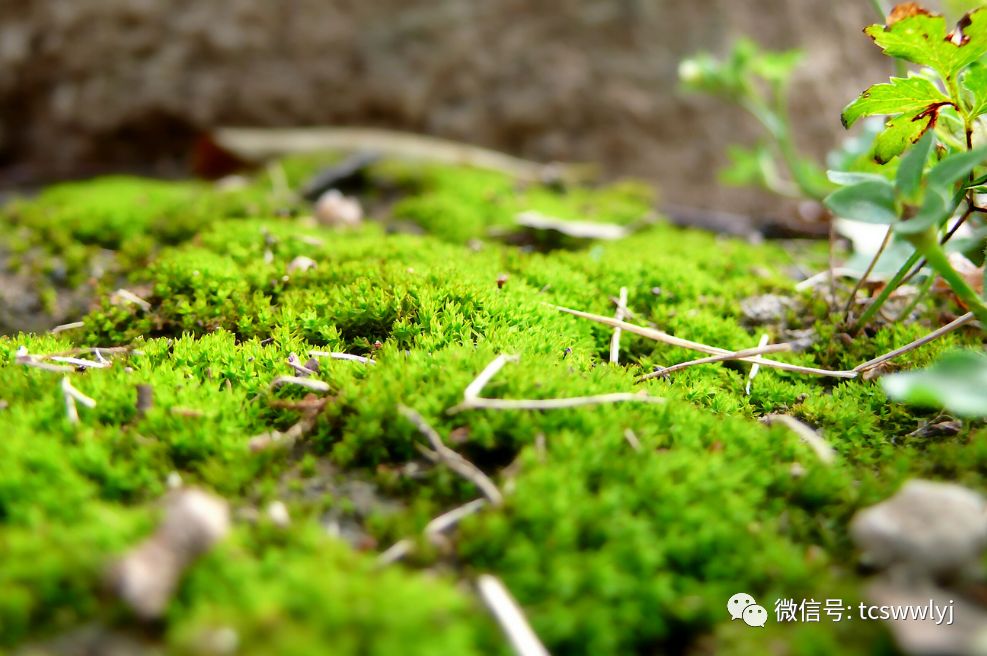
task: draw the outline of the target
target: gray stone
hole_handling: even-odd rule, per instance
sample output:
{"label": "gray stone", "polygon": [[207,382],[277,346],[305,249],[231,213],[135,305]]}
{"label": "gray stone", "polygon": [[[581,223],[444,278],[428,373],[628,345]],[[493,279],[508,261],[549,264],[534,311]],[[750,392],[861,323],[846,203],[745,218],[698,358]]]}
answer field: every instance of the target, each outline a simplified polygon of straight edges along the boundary
{"label": "gray stone", "polygon": [[859,511],[850,524],[850,534],[868,564],[885,569],[893,569],[912,578],[947,578],[967,572],[976,567],[987,540],[987,505],[980,494],[959,485],[912,479],[894,496],[872,507]]}

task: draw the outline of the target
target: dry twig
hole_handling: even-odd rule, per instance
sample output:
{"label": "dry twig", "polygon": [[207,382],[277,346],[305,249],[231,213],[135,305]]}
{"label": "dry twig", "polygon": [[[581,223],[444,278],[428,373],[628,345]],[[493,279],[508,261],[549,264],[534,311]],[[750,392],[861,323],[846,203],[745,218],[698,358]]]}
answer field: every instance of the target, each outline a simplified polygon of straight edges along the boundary
{"label": "dry twig", "polygon": [[548,652],[533,631],[519,606],[510,593],[500,580],[491,575],[481,575],[477,580],[477,589],[481,598],[495,617],[508,638],[517,656],[549,656]]}
{"label": "dry twig", "polygon": [[494,506],[500,506],[503,502],[503,497],[498,488],[488,476],[458,453],[445,445],[436,431],[425,420],[420,414],[408,407],[399,404],[398,411],[406,418],[428,439],[434,451],[423,447],[419,448],[427,457],[434,458],[447,466],[454,472],[475,485]]}
{"label": "dry twig", "polygon": [[[619,355],[621,332],[621,328],[616,326],[611,339],[610,352],[610,364],[619,364]],[[618,304],[615,316],[616,320],[621,321],[625,318],[627,301],[628,295],[628,291],[626,287],[621,287],[619,297]]]}
{"label": "dry twig", "polygon": [[663,398],[650,396],[645,393],[615,393],[599,395],[550,399],[492,399],[479,396],[485,386],[496,373],[508,362],[519,360],[518,356],[502,355],[496,357],[465,389],[463,402],[448,409],[447,414],[455,414],[463,411],[476,409],[511,410],[546,410],[568,408],[619,402],[637,402],[660,403],[664,402]]}
{"label": "dry twig", "polygon": [[460,506],[440,515],[429,522],[424,529],[424,533],[429,539],[434,541],[437,535],[456,525],[464,518],[476,513],[488,504],[488,500],[484,498],[479,498]]}
{"label": "dry twig", "polygon": [[49,330],[49,334],[57,334],[66,331],[81,328],[85,325],[83,321],[77,321],[56,326]]}
{"label": "dry twig", "polygon": [[366,357],[339,352],[309,351],[309,355],[313,357],[328,357],[334,359],[351,361],[371,365],[376,364],[376,361]]}
{"label": "dry twig", "polygon": [[830,465],[836,460],[836,454],[831,445],[822,438],[819,433],[806,424],[791,416],[779,414],[773,414],[764,416],[761,421],[767,424],[780,423],[798,435],[817,455],[824,464]]}
{"label": "dry twig", "polygon": [[126,289],[121,288],[111,294],[111,303],[118,304],[132,304],[136,305],[146,312],[150,310],[152,306],[149,302]]}
{"label": "dry twig", "polygon": [[80,403],[87,407],[92,408],[96,407],[96,401],[78,390],[71,384],[67,376],[64,376],[62,381],[61,386],[66,406],[67,417],[71,423],[77,423],[79,420],[76,403]]}
{"label": "dry twig", "polygon": [[[676,371],[697,365],[732,360],[744,360],[752,356],[778,352],[788,352],[793,350],[793,345],[789,343],[770,345],[762,345],[752,348],[698,359],[660,368],[653,372],[638,378],[635,382],[641,382],[672,373]],[[752,367],[759,367],[756,362]]]}
{"label": "dry twig", "polygon": [[296,353],[292,352],[287,359],[287,363],[291,368],[295,370],[299,377],[308,377],[318,372],[305,366],[300,360],[300,359]]}
{"label": "dry twig", "polygon": [[[728,350],[707,345],[673,336],[658,330],[639,326],[600,315],[580,311],[558,306],[553,306],[560,311],[613,327],[620,327],[626,331],[674,346],[714,355],[728,355],[732,358],[734,352]],[[755,356],[736,358],[746,362],[798,373],[846,378],[854,378],[858,375],[856,371],[827,370],[790,364]]]}
{"label": "dry twig", "polygon": [[25,366],[41,369],[47,371],[68,373],[75,371],[74,367],[59,365],[53,365],[40,361],[38,357],[44,357],[30,354],[25,346],[20,346],[15,355],[15,362]]}
{"label": "dry twig", "polygon": [[331,388],[329,384],[322,381],[309,379],[296,376],[280,376],[272,380],[271,387],[277,387],[288,384],[295,385],[319,392],[328,392]]}
{"label": "dry twig", "polygon": [[[760,369],[760,365],[754,363],[751,367],[745,387],[745,395],[750,396],[752,384]],[[769,334],[763,333],[759,341],[759,347],[762,348],[767,346],[770,338]]]}
{"label": "dry twig", "polygon": [[910,351],[914,350],[947,334],[954,331],[967,324],[971,323],[975,320],[975,316],[971,311],[946,325],[904,346],[878,357],[861,364],[854,368],[855,372],[862,373],[892,359]]}
{"label": "dry twig", "polygon": [[410,539],[406,538],[400,540],[384,551],[379,554],[376,561],[380,565],[387,565],[398,561],[404,558],[407,554],[411,552],[414,547],[414,542]]}
{"label": "dry twig", "polygon": [[635,432],[630,428],[626,428],[623,432],[625,439],[634,450],[639,452],[642,448],[641,444]]}

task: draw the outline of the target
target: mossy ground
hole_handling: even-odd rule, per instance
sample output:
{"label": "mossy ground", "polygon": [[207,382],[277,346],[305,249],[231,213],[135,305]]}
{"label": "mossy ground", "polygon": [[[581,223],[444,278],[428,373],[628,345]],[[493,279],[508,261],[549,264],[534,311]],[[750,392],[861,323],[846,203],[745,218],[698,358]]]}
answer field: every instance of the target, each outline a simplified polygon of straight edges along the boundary
{"label": "mossy ground", "polygon": [[[763,328],[745,327],[739,301],[760,293],[794,294],[788,252],[655,224],[621,241],[543,252],[477,240],[524,208],[568,218],[633,223],[652,210],[649,196],[635,185],[565,191],[519,184],[499,174],[441,167],[375,164],[364,199],[383,219],[349,231],[315,227],[292,215],[263,174],[238,191],[220,191],[204,184],[108,179],[58,187],[6,210],[0,228],[9,268],[32,275],[39,286],[90,285],[96,300],[82,328],[57,335],[19,334],[0,338],[0,646],[12,647],[93,623],[117,628],[132,624],[100,585],[106,563],[152,530],[169,472],[229,498],[237,519],[233,534],[192,568],[152,640],[177,653],[209,651],[211,631],[233,627],[245,654],[506,654],[505,643],[466,583],[482,571],[498,574],[521,602],[537,633],[554,654],[751,653],[810,654],[893,651],[881,625],[864,623],[770,624],[760,631],[728,620],[725,600],[743,590],[771,609],[774,598],[858,600],[863,580],[845,530],[852,513],[893,493],[908,476],[945,478],[983,489],[987,470],[987,430],[975,423],[946,438],[910,435],[934,415],[890,403],[875,382],[838,382],[763,369],[747,397],[745,366],[700,366],[639,386],[668,400],[662,405],[626,404],[541,412],[476,410],[446,415],[478,372],[499,353],[520,354],[487,386],[485,395],[507,398],[550,398],[634,390],[637,375],[695,355],[624,334],[621,366],[606,364],[611,331],[552,309],[551,303],[610,315],[618,288],[628,287],[630,309],[672,334],[734,350],[751,346]],[[506,505],[467,518],[442,549],[418,537],[428,520],[479,495],[472,485],[420,459],[421,436],[397,411],[399,403],[417,409],[455,447],[508,490]],[[294,449],[251,452],[249,437],[294,424],[300,414],[280,401],[302,398],[304,391],[269,388],[274,377],[291,373],[286,357],[315,349],[373,355],[376,366],[324,359],[318,377],[332,387],[314,429]],[[72,375],[73,385],[99,402],[73,426],[66,418],[57,375],[14,363],[19,345],[36,354],[110,344],[134,346],[111,367]],[[928,330],[919,323],[890,326],[847,346],[837,341],[819,302],[806,296],[798,327],[814,323],[821,339],[805,354],[782,356],[804,365],[849,366],[905,343]],[[839,456],[827,467],[792,433],[757,421],[773,412],[789,413],[818,428]],[[899,367],[921,366],[949,347],[980,340],[973,332],[953,334],[895,362]],[[405,564],[377,567],[376,554],[406,536],[418,544]],[[141,289],[152,309],[111,303],[109,292],[122,285]],[[293,519],[290,528],[275,527],[262,512],[272,500],[284,500]],[[296,187],[319,161],[285,162],[288,185]],[[140,383],[154,388],[154,408],[138,417],[134,391]],[[356,526],[362,537],[348,542],[327,533],[329,521]],[[288,264],[299,254],[314,259],[318,267],[287,275]],[[353,486],[372,490],[370,501],[353,499]],[[630,427],[642,444],[636,452],[623,436]],[[392,229],[416,223],[425,235]]]}

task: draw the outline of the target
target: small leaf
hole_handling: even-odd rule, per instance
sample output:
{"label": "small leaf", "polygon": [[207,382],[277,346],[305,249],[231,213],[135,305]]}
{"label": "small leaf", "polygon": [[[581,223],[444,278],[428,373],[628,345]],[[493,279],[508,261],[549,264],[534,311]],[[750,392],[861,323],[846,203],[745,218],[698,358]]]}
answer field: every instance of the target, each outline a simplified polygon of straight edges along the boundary
{"label": "small leaf", "polygon": [[970,114],[971,118],[975,118],[987,112],[987,66],[977,63],[971,66],[962,77],[962,85],[970,98]]}
{"label": "small leaf", "polygon": [[928,175],[928,182],[930,186],[946,189],[958,181],[967,177],[975,167],[981,165],[987,158],[987,148],[980,148],[972,150],[960,152],[944,159],[931,169]]}
{"label": "small leaf", "polygon": [[877,84],[870,87],[844,109],[841,116],[844,126],[850,128],[860,117],[876,115],[898,115],[904,113],[914,115],[926,112],[931,108],[953,103],[932,81],[914,74],[906,78],[894,77],[887,83]]}
{"label": "small leaf", "polygon": [[891,117],[874,140],[874,159],[881,164],[886,163],[916,142],[936,123],[940,110],[954,103],[931,81],[921,76],[911,75],[905,78],[892,78],[888,83],[873,85],[844,109],[841,118],[845,127],[849,127],[862,117],[874,115],[887,115]]}
{"label": "small leaf", "polygon": [[924,133],[934,126],[938,116],[938,106],[927,115],[923,112],[916,116],[905,114],[900,115],[887,121],[884,130],[876,138],[874,144],[874,159],[879,163],[886,163],[903,152],[922,137]]}
{"label": "small leaf", "polygon": [[934,69],[945,80],[953,79],[961,70],[987,54],[987,13],[980,8],[966,15],[954,32],[947,34],[945,18],[917,7],[915,11],[905,13],[904,17],[894,16],[889,26],[873,25],[864,30],[886,54]]}
{"label": "small leaf", "polygon": [[899,194],[905,198],[912,198],[919,189],[924,169],[933,140],[933,131],[928,131],[906,155],[902,157],[896,176],[896,187]]}
{"label": "small leaf", "polygon": [[842,218],[870,223],[887,224],[894,223],[897,219],[893,186],[887,180],[867,180],[850,186],[843,187],[830,194],[824,201],[827,208],[837,216]]}
{"label": "small leaf", "polygon": [[987,417],[987,355],[971,351],[959,351],[948,354],[930,368],[923,370],[884,376],[881,380],[882,386],[889,397],[897,401],[933,408],[941,408],[960,417]]}

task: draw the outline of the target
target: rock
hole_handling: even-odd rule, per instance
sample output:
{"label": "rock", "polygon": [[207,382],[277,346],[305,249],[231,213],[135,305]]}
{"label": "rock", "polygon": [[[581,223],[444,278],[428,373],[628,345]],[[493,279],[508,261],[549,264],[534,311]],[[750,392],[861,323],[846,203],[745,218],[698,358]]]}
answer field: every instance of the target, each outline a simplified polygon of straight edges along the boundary
{"label": "rock", "polygon": [[[933,655],[970,656],[982,656],[987,653],[987,611],[965,599],[954,591],[945,590],[929,584],[915,585],[906,585],[883,578],[872,583],[865,592],[872,606],[892,608],[913,608],[917,611],[928,609],[929,615],[924,619],[909,618],[884,621],[903,653],[919,656]],[[868,613],[875,615],[882,611],[867,609]]]}
{"label": "rock", "polygon": [[287,268],[287,273],[290,275],[299,271],[306,271],[317,267],[317,265],[315,261],[305,256],[300,255],[294,258],[289,264]]}
{"label": "rock", "polygon": [[323,225],[332,226],[355,226],[361,224],[363,217],[363,210],[358,200],[345,196],[337,190],[331,189],[320,196],[315,205],[314,214],[317,222]]}
{"label": "rock", "polygon": [[673,93],[679,61],[704,46],[721,52],[737,35],[748,35],[773,48],[801,47],[807,54],[793,84],[792,112],[801,143],[812,154],[824,154],[844,137],[838,118],[843,104],[886,74],[887,60],[860,29],[875,21],[870,3],[853,0],[813,3],[802,0],[763,0],[755,5],[726,0],[699,3],[633,0],[604,3],[570,0],[555,3],[469,2],[410,3],[402,0],[296,0],[286,12],[282,3],[252,0],[168,3],[145,0],[88,0],[84,2],[0,2],[0,156],[44,173],[82,173],[79,163],[165,169],[184,160],[199,131],[217,126],[373,125],[407,129],[498,147],[541,161],[599,161],[608,175],[647,175],[663,186],[670,202],[749,213],[756,205],[782,215],[776,197],[712,185],[708,172],[723,164],[725,143],[754,143],[753,121],[715,99]]}
{"label": "rock", "polygon": [[850,524],[850,536],[863,552],[867,563],[883,569],[892,569],[911,578],[946,578],[969,571],[978,566],[980,555],[987,544],[987,506],[982,495],[959,485],[912,479],[894,496],[872,507],[859,511]]}
{"label": "rock", "polygon": [[230,513],[226,501],[204,491],[192,488],[174,490],[166,499],[164,516],[156,532],[121,558],[110,570],[110,583],[117,594],[140,619],[151,620],[161,617],[186,567],[225,535],[230,528]]}
{"label": "rock", "polygon": [[790,298],[772,294],[766,294],[745,299],[740,302],[741,310],[748,322],[756,325],[781,322],[786,318],[788,312],[794,305],[794,301]]}

